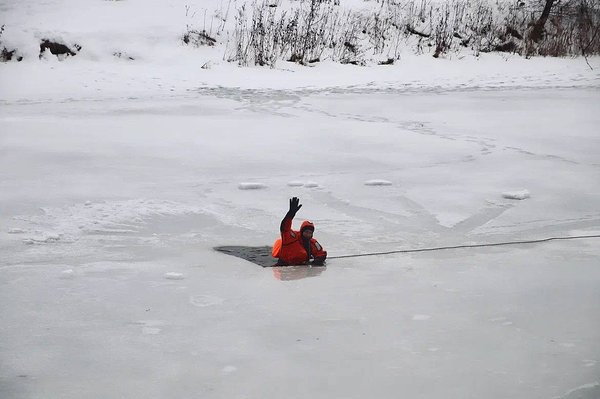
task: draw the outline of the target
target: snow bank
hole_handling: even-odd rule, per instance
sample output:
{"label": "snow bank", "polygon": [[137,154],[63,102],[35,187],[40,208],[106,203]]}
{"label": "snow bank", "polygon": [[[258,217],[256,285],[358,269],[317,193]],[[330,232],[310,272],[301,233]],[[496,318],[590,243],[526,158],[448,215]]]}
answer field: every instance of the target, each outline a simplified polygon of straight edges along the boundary
{"label": "snow bank", "polygon": [[[231,7],[228,15],[226,1],[208,0],[197,6],[186,0],[176,0],[168,2],[154,0],[102,1],[87,2],[83,7],[80,1],[72,0],[40,2],[25,0],[17,2],[3,2],[0,23],[7,25],[1,39],[12,47],[17,47],[25,57],[22,62],[3,63],[0,75],[0,101],[43,99],[48,101],[123,97],[123,87],[127,88],[126,97],[189,95],[190,91],[203,87],[272,88],[298,89],[343,87],[370,88],[379,87],[396,90],[421,91],[427,85],[436,90],[471,89],[475,87],[533,87],[590,86],[598,83],[598,76],[582,59],[526,59],[510,54],[449,54],[446,59],[433,59],[430,54],[416,55],[410,50],[403,50],[393,65],[370,65],[366,66],[344,65],[325,59],[308,67],[281,60],[272,68],[242,68],[223,59],[228,34],[221,27],[226,16],[230,25],[234,19],[234,8],[243,5],[241,0]],[[53,56],[39,58],[40,42],[45,37],[73,46],[74,42],[83,48],[75,56],[69,56],[60,61]],[[183,45],[185,29],[204,25],[215,27],[211,34],[218,39],[218,45],[197,47]],[[344,8],[375,8],[380,5],[375,2],[341,2]],[[600,59],[592,56],[588,61],[597,70]],[[211,69],[202,69],[202,65],[210,65]]]}

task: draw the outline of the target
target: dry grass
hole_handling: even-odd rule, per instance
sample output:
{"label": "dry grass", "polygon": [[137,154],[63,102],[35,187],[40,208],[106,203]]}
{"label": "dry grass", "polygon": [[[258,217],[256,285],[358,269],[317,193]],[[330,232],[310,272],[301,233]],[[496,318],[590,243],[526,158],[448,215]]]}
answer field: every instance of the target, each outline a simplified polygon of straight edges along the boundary
{"label": "dry grass", "polygon": [[533,25],[539,17],[543,4],[539,2],[526,3],[521,1],[500,2],[453,0],[443,3],[433,3],[428,0],[380,1],[370,10],[361,12],[344,9],[334,0],[298,0],[286,9],[272,1],[255,1],[251,6],[244,5],[235,11],[235,28],[229,35],[225,59],[244,65],[263,65],[274,66],[277,60],[285,59],[304,64],[327,59],[342,63],[363,64],[370,62],[387,63],[400,57],[400,51],[441,57],[466,51],[478,55],[483,52],[509,52],[527,56],[571,56],[600,54],[600,4],[593,0],[574,0],[560,3],[554,7],[541,40],[535,43],[529,37]]}

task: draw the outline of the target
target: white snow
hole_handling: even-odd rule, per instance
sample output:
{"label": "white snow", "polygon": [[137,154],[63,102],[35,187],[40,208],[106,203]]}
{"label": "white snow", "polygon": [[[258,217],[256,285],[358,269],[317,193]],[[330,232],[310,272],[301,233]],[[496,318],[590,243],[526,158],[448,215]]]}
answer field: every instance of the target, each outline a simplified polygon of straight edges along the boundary
{"label": "white snow", "polygon": [[221,305],[224,301],[224,299],[219,297],[208,295],[196,295],[190,297],[189,300],[190,304],[197,307],[205,307],[216,306]]}
{"label": "white snow", "polygon": [[[600,58],[580,59],[523,58],[499,54],[463,55],[442,59],[406,54],[395,65],[360,67],[323,62],[311,68],[281,61],[276,68],[241,68],[223,61],[221,48],[186,48],[178,41],[187,24],[217,23],[216,10],[224,14],[229,1],[145,0],[109,1],[51,0],[0,1],[0,24],[7,24],[2,40],[21,48],[27,59],[0,65],[0,355],[0,397],[126,398],[390,398],[544,398],[595,395],[600,372],[599,253],[597,239],[558,241],[535,245],[467,249],[329,260],[326,268],[265,268],[212,250],[219,245],[270,246],[293,195],[303,203],[293,226],[308,218],[316,224],[315,236],[331,256],[427,247],[599,233],[600,229],[600,143],[597,132],[600,121]],[[85,50],[75,57],[37,59],[40,38],[48,35],[83,44]],[[357,7],[378,5],[356,0]]]}
{"label": "white snow", "polygon": [[173,280],[180,280],[185,279],[185,278],[184,274],[175,272],[169,272],[164,274],[164,278],[166,279]]}
{"label": "white snow", "polygon": [[393,184],[390,181],[382,179],[373,179],[365,182],[364,184],[368,186],[390,186]]}
{"label": "white snow", "polygon": [[[600,392],[600,381],[595,381],[590,383],[584,384],[582,385],[569,390],[563,395],[560,397],[565,397],[567,398],[573,394],[574,393],[581,391],[593,390],[595,391],[590,394],[594,395]],[[591,396],[587,396],[584,392],[583,397],[593,397]]]}
{"label": "white snow", "polygon": [[269,188],[266,184],[260,183],[246,182],[242,182],[244,183],[239,183],[238,188],[241,190],[257,190]]}
{"label": "white snow", "polygon": [[304,182],[295,180],[294,181],[290,181],[286,184],[290,187],[302,187],[304,184]]}
{"label": "white snow", "polygon": [[292,180],[292,181],[287,182],[287,186],[292,187],[296,187],[315,188],[321,188],[321,186],[318,182],[312,181],[311,180],[307,181]]}
{"label": "white snow", "polygon": [[62,270],[60,277],[62,279],[70,279],[74,278],[75,274],[74,270],[72,269],[68,269],[63,271]]}
{"label": "white snow", "polygon": [[23,243],[28,244],[41,244],[57,242],[62,239],[62,234],[54,232],[42,232],[36,231],[32,237],[23,239]]}
{"label": "white snow", "polygon": [[529,198],[530,198],[530,194],[528,190],[521,190],[517,191],[513,191],[505,192],[502,194],[503,198],[510,199],[519,200],[523,200]]}
{"label": "white snow", "polygon": [[313,181],[309,181],[305,183],[304,182],[304,187],[309,188],[316,188],[320,187],[319,183]]}
{"label": "white snow", "polygon": [[227,366],[223,368],[222,371],[225,374],[229,374],[234,372],[238,370],[237,369],[235,366]]}
{"label": "white snow", "polygon": [[160,320],[142,320],[133,323],[140,326],[141,326],[141,333],[144,335],[156,335],[161,334],[162,330],[162,326],[166,324],[164,321]]}

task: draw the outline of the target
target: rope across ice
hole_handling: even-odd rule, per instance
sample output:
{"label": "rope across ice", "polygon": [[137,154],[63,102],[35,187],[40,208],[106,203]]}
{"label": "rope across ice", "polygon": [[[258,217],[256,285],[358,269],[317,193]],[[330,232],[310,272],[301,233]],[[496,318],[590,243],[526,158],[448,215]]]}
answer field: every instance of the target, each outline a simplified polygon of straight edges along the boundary
{"label": "rope across ice", "polygon": [[536,239],[499,242],[493,243],[469,244],[446,246],[423,248],[394,250],[390,251],[356,254],[333,256],[328,257],[328,259],[337,259],[359,257],[373,256],[393,254],[404,253],[408,253],[429,252],[445,250],[471,248],[489,247],[515,245],[541,243],[552,241],[563,240],[588,239],[595,238],[600,238],[600,235],[578,235],[576,236],[571,236],[551,237]]}

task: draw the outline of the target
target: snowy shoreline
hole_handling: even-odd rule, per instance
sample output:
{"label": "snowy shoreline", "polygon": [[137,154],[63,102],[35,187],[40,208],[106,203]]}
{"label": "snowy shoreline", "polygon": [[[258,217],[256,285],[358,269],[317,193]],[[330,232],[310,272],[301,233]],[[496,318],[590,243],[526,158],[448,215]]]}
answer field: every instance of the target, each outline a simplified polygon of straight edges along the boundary
{"label": "snowy shoreline", "polygon": [[327,63],[314,67],[304,67],[292,63],[275,69],[255,67],[245,68],[225,63],[210,70],[202,70],[190,59],[187,64],[170,65],[144,64],[131,66],[121,62],[99,63],[85,60],[49,61],[0,65],[0,102],[6,104],[36,101],[62,101],[66,100],[168,97],[189,96],[199,92],[209,94],[216,89],[236,89],[252,95],[252,90],[284,90],[309,92],[364,92],[369,91],[424,92],[525,89],[570,88],[591,88],[596,89],[600,87],[600,57],[591,58],[590,63],[597,67],[592,70],[583,59],[523,59],[519,57],[508,61],[497,55],[487,55],[479,58],[472,57],[461,60],[439,60],[415,56],[391,66],[377,66],[365,67]]}
{"label": "snowy shoreline", "polygon": [[[282,60],[277,61],[274,68],[254,66],[241,67],[224,59],[223,52],[230,38],[225,30],[217,45],[196,47],[184,45],[180,37],[186,27],[197,25],[204,9],[204,19],[221,18],[226,4],[219,0],[196,4],[183,0],[166,3],[157,0],[140,2],[139,0],[90,2],[83,8],[80,1],[70,0],[40,4],[26,0],[18,4],[0,1],[6,11],[0,24],[7,24],[1,39],[9,45],[22,49],[25,56],[21,62],[12,61],[0,63],[0,103],[7,104],[37,101],[54,101],[184,97],[198,92],[210,94],[212,89],[318,91],[363,91],[372,90],[408,92],[561,88],[600,88],[600,56],[568,58],[533,57],[529,59],[512,53],[481,53],[476,56],[465,49],[436,59],[426,52],[418,55],[408,48],[401,47],[393,65],[344,65],[327,59],[305,66]],[[47,52],[40,54],[40,41],[45,37],[53,37],[67,42],[80,42],[85,48],[75,56],[57,57]],[[375,2],[346,1],[344,5],[352,8],[375,7]],[[233,0],[232,9],[244,3]],[[123,52],[132,56],[115,57]],[[240,95],[252,95],[251,91]]]}

